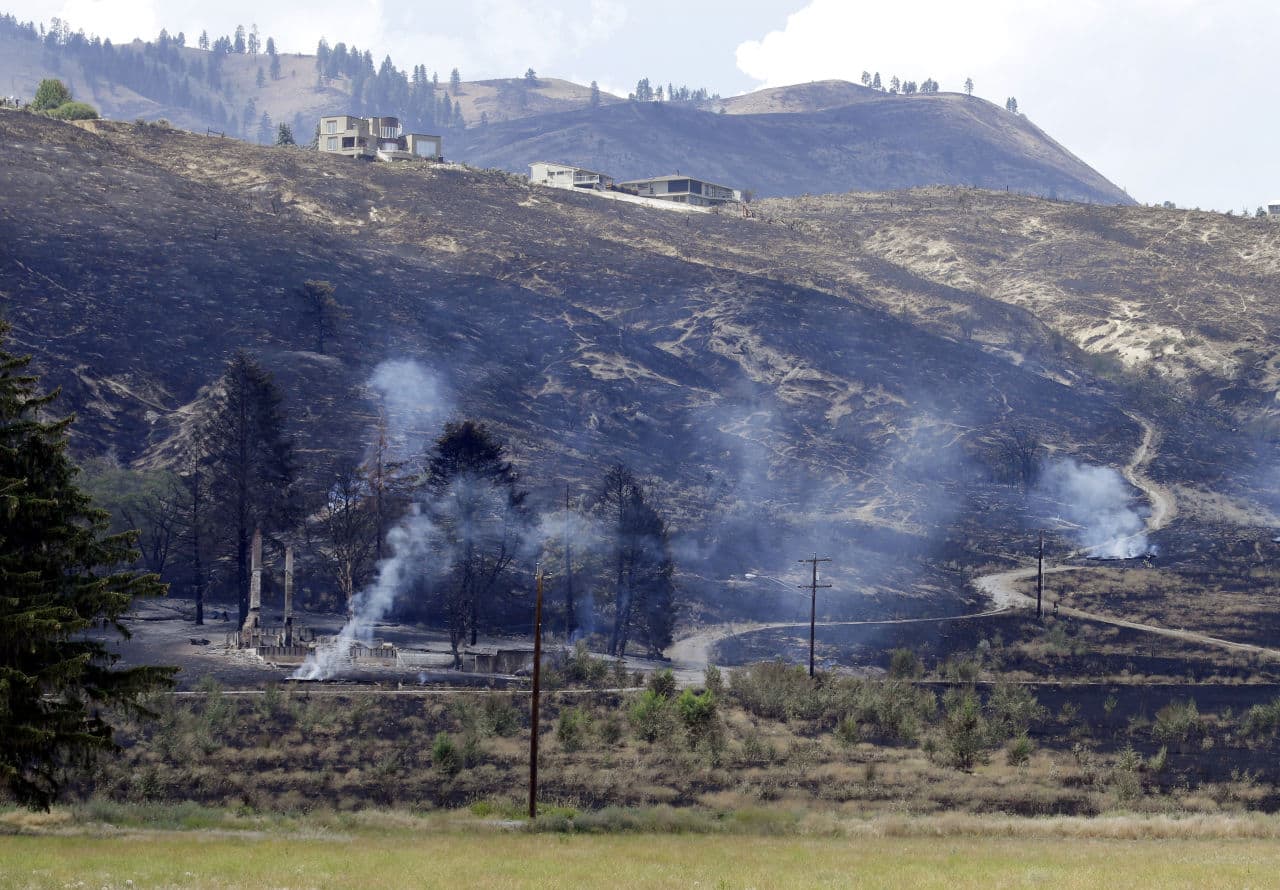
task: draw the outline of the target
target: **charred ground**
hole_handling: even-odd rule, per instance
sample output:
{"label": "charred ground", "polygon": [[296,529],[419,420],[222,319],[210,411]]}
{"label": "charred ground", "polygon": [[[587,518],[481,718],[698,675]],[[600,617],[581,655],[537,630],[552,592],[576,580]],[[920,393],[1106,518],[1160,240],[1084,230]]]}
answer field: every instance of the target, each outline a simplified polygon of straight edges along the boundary
{"label": "charred ground", "polygon": [[[863,616],[868,602],[910,594],[948,611],[964,596],[970,569],[1023,552],[1029,523],[1021,490],[1006,483],[997,438],[1013,424],[1028,429],[1046,449],[1120,467],[1143,437],[1135,410],[1159,427],[1164,442],[1151,470],[1164,483],[1218,496],[1169,531],[1192,535],[1209,516],[1235,515],[1234,528],[1267,522],[1260,491],[1272,457],[1268,423],[1275,390],[1270,276],[1280,259],[1280,238],[1265,222],[1137,208],[1103,208],[963,189],[767,201],[748,219],[716,214],[685,215],[530,187],[509,174],[452,167],[368,165],[145,126],[99,124],[96,133],[15,113],[0,115],[3,145],[0,292],[18,340],[76,411],[82,453],[113,453],[126,463],[163,463],[182,436],[191,407],[236,347],[253,349],[278,376],[304,453],[317,460],[340,450],[359,452],[375,411],[364,381],[382,359],[413,356],[445,376],[458,413],[490,420],[516,447],[517,462],[535,497],[549,500],[565,481],[586,487],[609,461],[625,460],[652,481],[679,531],[689,621],[703,614],[750,614],[770,608],[770,597],[743,597],[721,579],[740,572],[785,573],[798,550],[837,549],[845,582],[831,614]],[[352,316],[326,355],[314,353],[292,292],[310,278],[329,279]]]}

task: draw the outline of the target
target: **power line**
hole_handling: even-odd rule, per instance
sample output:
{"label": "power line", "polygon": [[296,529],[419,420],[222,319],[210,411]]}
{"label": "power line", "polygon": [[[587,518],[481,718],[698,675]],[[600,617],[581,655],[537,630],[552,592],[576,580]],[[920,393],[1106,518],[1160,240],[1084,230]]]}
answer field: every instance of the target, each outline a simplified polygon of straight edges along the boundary
{"label": "power line", "polygon": [[831,558],[819,558],[815,552],[814,557],[799,560],[800,563],[810,563],[812,567],[812,576],[811,583],[807,585],[797,585],[801,589],[809,589],[811,593],[811,611],[809,657],[809,676],[813,678],[815,671],[816,610],[816,591],[820,588],[831,588],[832,584],[818,584],[818,564],[822,562],[832,562]]}

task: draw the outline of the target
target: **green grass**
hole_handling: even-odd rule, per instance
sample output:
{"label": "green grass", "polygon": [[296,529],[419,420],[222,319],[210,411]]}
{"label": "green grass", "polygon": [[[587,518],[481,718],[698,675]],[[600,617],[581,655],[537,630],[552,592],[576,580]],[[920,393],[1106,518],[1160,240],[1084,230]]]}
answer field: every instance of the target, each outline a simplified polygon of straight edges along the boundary
{"label": "green grass", "polygon": [[830,822],[821,835],[765,836],[744,831],[716,834],[657,833],[565,834],[529,833],[459,813],[420,817],[401,815],[263,820],[226,813],[221,826],[187,830],[129,827],[147,817],[139,814],[112,824],[90,821],[83,811],[72,818],[6,819],[8,827],[35,833],[0,837],[0,888],[93,887],[291,888],[348,886],[521,888],[626,886],[663,888],[978,887],[1228,887],[1268,885],[1280,869],[1275,823],[1218,821],[1189,824],[1138,820],[1038,820]]}

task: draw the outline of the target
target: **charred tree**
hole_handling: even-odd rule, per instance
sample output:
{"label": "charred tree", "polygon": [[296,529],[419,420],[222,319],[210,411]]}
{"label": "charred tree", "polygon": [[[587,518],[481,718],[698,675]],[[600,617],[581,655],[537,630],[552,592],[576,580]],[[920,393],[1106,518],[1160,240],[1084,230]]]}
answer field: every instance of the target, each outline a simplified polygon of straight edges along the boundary
{"label": "charred tree", "polygon": [[524,504],[528,493],[519,490],[517,473],[506,457],[505,447],[485,425],[470,420],[448,424],[427,455],[426,491],[430,513],[438,533],[437,547],[441,549],[442,562],[450,567],[445,578],[440,580],[439,593],[449,628],[455,667],[461,667],[460,646],[468,636],[472,645],[476,643],[484,606],[514,559],[521,530],[527,519]]}
{"label": "charred tree", "polygon": [[335,288],[330,282],[321,280],[307,280],[295,293],[302,306],[303,312],[313,328],[315,340],[315,351],[320,354],[325,354],[326,343],[335,336],[339,325],[347,316],[347,310],[335,299]]}
{"label": "charred tree", "polygon": [[249,547],[254,528],[278,529],[291,526],[296,518],[295,492],[296,474],[293,442],[285,431],[285,419],[278,390],[270,374],[242,350],[229,363],[218,386],[201,433],[204,466],[210,480],[210,501],[218,521],[234,544],[234,559],[239,621],[242,626],[249,609]]}
{"label": "charred tree", "polygon": [[374,508],[374,496],[362,468],[350,459],[339,459],[331,474],[324,503],[318,514],[319,539],[313,549],[342,593],[343,606],[350,613],[353,597],[368,581],[373,570],[378,540],[378,523]]}

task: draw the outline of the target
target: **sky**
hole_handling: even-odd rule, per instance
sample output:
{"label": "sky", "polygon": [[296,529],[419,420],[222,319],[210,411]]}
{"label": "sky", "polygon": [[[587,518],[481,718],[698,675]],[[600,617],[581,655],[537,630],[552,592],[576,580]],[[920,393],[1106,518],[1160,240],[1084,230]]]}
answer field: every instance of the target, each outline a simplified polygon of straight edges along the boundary
{"label": "sky", "polygon": [[1240,211],[1280,198],[1280,123],[1273,113],[1280,88],[1272,43],[1280,31],[1280,5],[1268,0],[968,0],[913,0],[909,3],[865,3],[858,0],[588,0],[473,0],[458,4],[421,4],[404,0],[281,0],[268,4],[237,0],[28,0],[6,9],[22,20],[62,18],[76,28],[118,41],[183,30],[192,42],[203,28],[213,37],[256,22],[262,36],[274,36],[282,51],[312,52],[321,37],[370,49],[378,60],[389,53],[401,69],[424,63],[443,77],[456,66],[465,79],[518,76],[531,66],[542,76],[562,77],[625,95],[641,76],[732,95],[763,87],[834,78],[857,81],[864,70],[919,81],[932,76],[944,90],[957,90],[971,76],[976,94],[1001,105],[1012,95],[1026,115],[1056,140],[1141,202]]}

